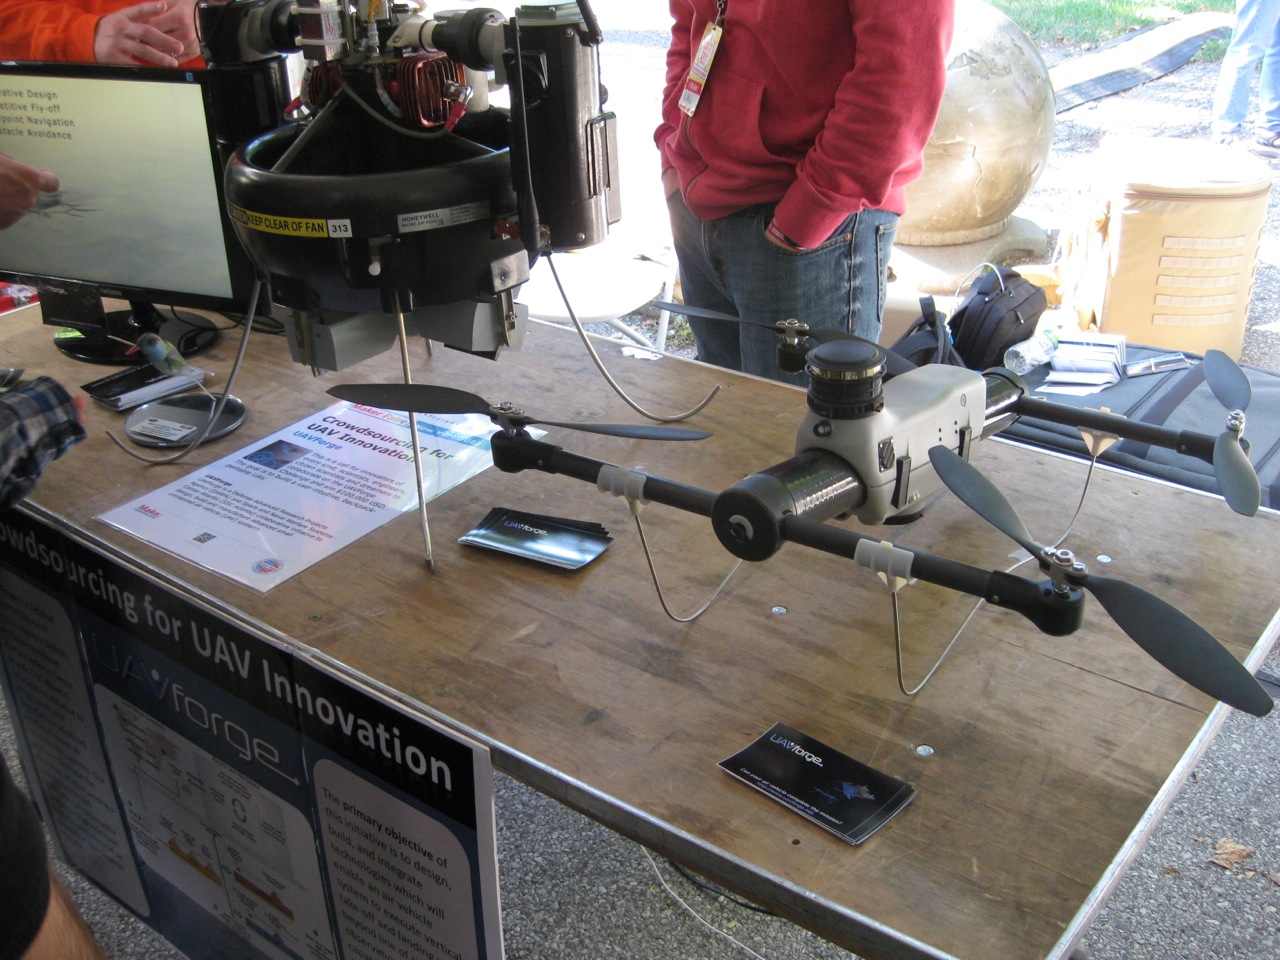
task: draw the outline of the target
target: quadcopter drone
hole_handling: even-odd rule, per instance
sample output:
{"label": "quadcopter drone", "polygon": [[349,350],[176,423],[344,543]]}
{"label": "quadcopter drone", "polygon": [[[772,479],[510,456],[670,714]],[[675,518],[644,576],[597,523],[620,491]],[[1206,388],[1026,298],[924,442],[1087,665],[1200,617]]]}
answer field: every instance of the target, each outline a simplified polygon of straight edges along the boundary
{"label": "quadcopter drone", "polygon": [[[856,336],[823,337],[807,354],[808,408],[797,431],[796,455],[716,493],[574,453],[529,435],[524,428],[533,423],[641,439],[698,440],[708,434],[673,427],[569,423],[535,419],[511,403],[493,404],[474,394],[452,388],[410,384],[342,384],[327,391],[338,399],[397,411],[485,414],[500,428],[491,440],[494,464],[507,473],[535,470],[577,478],[633,503],[656,502],[708,518],[721,545],[740,560],[763,561],[788,541],[846,558],[896,583],[924,580],[1017,612],[1049,636],[1068,636],[1081,626],[1085,594],[1091,594],[1132,641],[1179,678],[1224,703],[1259,717],[1272,710],[1272,698],[1251,674],[1203,627],[1156,595],[1125,581],[1093,574],[1069,551],[1037,542],[1004,496],[968,460],[975,441],[995,434],[1022,415],[1035,415],[1110,438],[1131,438],[1173,449],[1212,463],[1225,499],[1238,514],[1253,515],[1260,506],[1260,487],[1242,439],[1250,389],[1247,377],[1227,355],[1211,350],[1204,360],[1206,377],[1216,397],[1229,411],[1223,432],[1216,437],[1155,427],[1030,397],[1020,377],[1001,367],[981,372],[936,363],[918,367]],[[1027,551],[1047,578],[1034,580],[896,546],[827,522],[854,516],[865,525],[895,522],[918,516],[926,500],[945,489]],[[807,338],[807,330],[791,320],[781,332],[797,344]]]}

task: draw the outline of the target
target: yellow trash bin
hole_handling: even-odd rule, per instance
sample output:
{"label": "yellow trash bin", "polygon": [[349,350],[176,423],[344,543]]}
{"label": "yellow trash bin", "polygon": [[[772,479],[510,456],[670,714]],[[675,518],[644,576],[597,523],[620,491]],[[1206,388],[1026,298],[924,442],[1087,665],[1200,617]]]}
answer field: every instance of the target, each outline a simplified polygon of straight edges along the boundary
{"label": "yellow trash bin", "polygon": [[1271,184],[1270,165],[1238,148],[1206,142],[1168,138],[1124,138],[1106,142],[1096,155],[1097,163],[1090,187],[1083,191],[1059,242],[1058,262],[1064,307],[1075,312],[1082,327],[1094,326],[1106,333],[1123,333],[1133,343],[1197,353],[1216,348],[1238,359],[1242,344]]}

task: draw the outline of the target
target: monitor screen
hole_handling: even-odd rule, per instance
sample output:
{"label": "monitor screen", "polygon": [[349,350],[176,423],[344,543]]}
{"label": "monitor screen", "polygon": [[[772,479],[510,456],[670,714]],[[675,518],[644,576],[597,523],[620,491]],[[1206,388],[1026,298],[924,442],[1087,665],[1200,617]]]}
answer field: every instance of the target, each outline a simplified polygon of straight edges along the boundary
{"label": "monitor screen", "polygon": [[[207,72],[57,63],[0,63],[0,150],[21,161],[52,170],[61,180],[58,193],[42,195],[35,208],[13,227],[0,232],[0,276],[38,288],[46,308],[45,322],[75,326],[89,339],[100,339],[92,313],[79,315],[73,304],[107,297],[128,300],[133,308],[126,317],[110,316],[109,328],[125,340],[182,316],[186,325],[196,323],[209,334],[194,335],[181,324],[173,328],[187,353],[212,337],[212,324],[199,324],[195,315],[156,309],[157,305],[243,312],[246,308],[254,272],[229,226],[222,195],[222,164],[213,127]],[[123,359],[122,353],[100,344],[111,355],[82,357],[109,362]]]}

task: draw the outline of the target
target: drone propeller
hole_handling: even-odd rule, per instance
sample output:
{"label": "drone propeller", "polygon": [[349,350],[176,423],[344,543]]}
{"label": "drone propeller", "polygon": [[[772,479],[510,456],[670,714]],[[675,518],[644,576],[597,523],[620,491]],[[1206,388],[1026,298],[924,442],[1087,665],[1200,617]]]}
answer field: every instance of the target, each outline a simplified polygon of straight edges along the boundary
{"label": "drone propeller", "polygon": [[1251,674],[1213,636],[1191,618],[1157,596],[1124,581],[1088,574],[1083,564],[1074,562],[1068,551],[1054,551],[1035,541],[1012,505],[982,473],[950,449],[940,445],[929,449],[930,460],[940,479],[965,504],[1047,566],[1054,562],[1068,563],[1067,582],[1090,592],[1116,623],[1143,650],[1172,673],[1203,692],[1231,706],[1259,717],[1269,713],[1274,701]]}
{"label": "drone propeller", "polygon": [[750,324],[782,333],[790,331],[803,338],[807,338],[818,344],[836,341],[855,341],[875,345],[886,354],[886,374],[890,377],[897,376],[916,369],[916,365],[903,357],[869,339],[837,330],[827,329],[814,329],[800,321],[768,321],[733,315],[714,310],[666,301],[653,301],[656,307],[688,316]]}
{"label": "drone propeller", "polygon": [[1260,483],[1241,441],[1245,423],[1245,412],[1251,400],[1251,388],[1247,377],[1238,365],[1226,354],[1217,350],[1208,350],[1204,356],[1203,369],[1206,381],[1217,399],[1229,411],[1227,427],[1218,437],[1214,445],[1213,464],[1220,491],[1233,510],[1246,516],[1255,516],[1261,501]]}
{"label": "drone propeller", "polygon": [[1251,400],[1251,387],[1248,379],[1241,368],[1224,352],[1217,350],[1208,350],[1204,356],[1203,365],[1206,380],[1217,399],[1229,410],[1246,410]]}
{"label": "drone propeller", "polygon": [[391,410],[421,413],[454,414],[479,414],[487,416],[499,425],[517,427],[538,424],[631,439],[684,441],[706,439],[710,433],[682,428],[648,425],[575,423],[536,419],[527,415],[520,409],[508,403],[493,405],[477,395],[455,388],[421,384],[376,383],[372,384],[339,384],[327,390],[330,395],[349,402]]}

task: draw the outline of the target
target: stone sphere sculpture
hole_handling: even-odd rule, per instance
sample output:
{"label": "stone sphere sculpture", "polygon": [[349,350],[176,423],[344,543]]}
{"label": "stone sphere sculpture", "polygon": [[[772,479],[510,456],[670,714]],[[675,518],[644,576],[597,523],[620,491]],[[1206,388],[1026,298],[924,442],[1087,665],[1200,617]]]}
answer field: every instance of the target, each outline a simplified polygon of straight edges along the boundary
{"label": "stone sphere sculpture", "polygon": [[942,246],[974,242],[996,236],[1008,226],[1010,216],[1037,181],[1047,161],[1054,133],[1055,98],[1047,67],[1037,48],[1014,22],[983,0],[957,0],[955,30],[948,58],[947,81],[938,119],[925,151],[923,175],[906,188],[907,211],[898,224],[896,242],[907,245]]}

